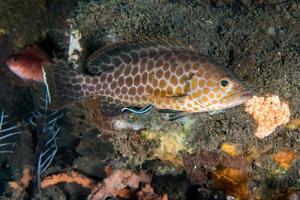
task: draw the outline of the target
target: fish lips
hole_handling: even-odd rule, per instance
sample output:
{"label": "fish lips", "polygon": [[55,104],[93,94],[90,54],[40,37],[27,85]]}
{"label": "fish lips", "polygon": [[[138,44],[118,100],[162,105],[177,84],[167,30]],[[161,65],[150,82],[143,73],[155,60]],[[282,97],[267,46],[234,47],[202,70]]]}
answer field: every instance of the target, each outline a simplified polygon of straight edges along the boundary
{"label": "fish lips", "polygon": [[241,98],[245,99],[246,101],[253,97],[253,92],[249,90],[250,91],[245,91],[241,96]]}
{"label": "fish lips", "polygon": [[242,92],[239,98],[238,97],[240,104],[241,104],[245,102],[251,98],[253,97],[253,92],[251,90],[247,90],[243,92]]}
{"label": "fish lips", "polygon": [[221,101],[223,103],[228,105],[225,107],[232,107],[237,106],[241,104],[242,104],[248,100],[253,97],[253,92],[250,90],[243,90],[245,91],[238,92],[233,94],[229,96],[224,97]]}

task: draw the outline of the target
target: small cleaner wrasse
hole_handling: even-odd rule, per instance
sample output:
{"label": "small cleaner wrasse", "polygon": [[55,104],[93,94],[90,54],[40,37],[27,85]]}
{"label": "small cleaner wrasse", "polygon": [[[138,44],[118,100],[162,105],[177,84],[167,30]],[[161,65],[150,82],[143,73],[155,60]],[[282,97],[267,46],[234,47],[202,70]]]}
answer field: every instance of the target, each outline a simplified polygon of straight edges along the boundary
{"label": "small cleaner wrasse", "polygon": [[252,96],[251,91],[228,69],[199,53],[191,47],[167,38],[140,40],[129,42],[123,42],[111,45],[98,50],[91,55],[87,61],[87,73],[80,73],[73,70],[63,62],[54,64],[48,63],[43,65],[43,75],[53,109],[59,109],[81,99],[92,96],[101,96],[102,107],[102,111],[109,113],[113,113],[121,110],[124,106],[143,107],[150,105],[157,109],[161,109],[182,111],[190,113],[212,111],[228,108],[242,104]]}

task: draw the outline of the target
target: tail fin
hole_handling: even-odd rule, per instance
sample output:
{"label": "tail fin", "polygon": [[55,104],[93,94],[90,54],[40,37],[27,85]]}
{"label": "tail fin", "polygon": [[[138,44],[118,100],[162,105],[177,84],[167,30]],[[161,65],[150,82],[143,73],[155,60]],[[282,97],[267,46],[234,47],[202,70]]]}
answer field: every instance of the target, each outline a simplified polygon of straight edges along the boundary
{"label": "tail fin", "polygon": [[84,97],[84,92],[82,88],[83,80],[83,75],[79,74],[68,66],[65,62],[61,61],[57,61],[56,63],[42,63],[43,78],[46,88],[47,95],[49,99],[51,109],[59,109],[63,108]]}

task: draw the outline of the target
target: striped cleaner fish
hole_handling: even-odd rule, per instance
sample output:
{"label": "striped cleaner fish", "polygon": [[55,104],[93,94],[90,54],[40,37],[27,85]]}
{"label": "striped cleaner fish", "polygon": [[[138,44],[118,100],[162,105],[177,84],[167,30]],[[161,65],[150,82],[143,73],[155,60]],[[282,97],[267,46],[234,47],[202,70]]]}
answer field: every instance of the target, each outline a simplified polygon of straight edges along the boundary
{"label": "striped cleaner fish", "polygon": [[98,50],[91,55],[87,61],[87,69],[88,73],[80,73],[70,69],[66,64],[60,63],[55,64],[48,63],[43,65],[43,75],[51,102],[51,107],[54,109],[62,108],[74,102],[90,96],[101,96],[102,108],[102,112],[113,114],[120,112],[124,106],[130,106],[140,108],[151,105],[156,109],[182,111],[187,113],[213,111],[228,108],[242,104],[252,96],[251,91],[228,69],[199,53],[191,47],[167,38],[139,40],[129,42],[123,42],[111,45]]}

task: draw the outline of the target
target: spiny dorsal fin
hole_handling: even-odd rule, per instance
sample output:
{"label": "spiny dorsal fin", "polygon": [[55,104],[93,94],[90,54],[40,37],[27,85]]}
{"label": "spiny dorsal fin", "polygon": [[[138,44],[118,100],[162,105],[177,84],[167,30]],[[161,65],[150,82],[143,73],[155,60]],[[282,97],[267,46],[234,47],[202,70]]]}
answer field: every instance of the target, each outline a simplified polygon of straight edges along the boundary
{"label": "spiny dorsal fin", "polygon": [[187,49],[192,50],[192,46],[186,45],[179,41],[166,36],[156,36],[154,37],[148,36],[143,37],[129,41],[123,41],[112,44],[99,49],[89,56],[87,63],[87,68],[90,73],[95,74],[101,74],[102,72],[106,72],[114,69],[122,64],[121,60],[119,59],[121,54],[130,59],[134,59],[141,55],[148,54],[153,50],[157,51],[157,52],[161,51],[181,49]]}
{"label": "spiny dorsal fin", "polygon": [[97,50],[92,54],[89,56],[88,60],[93,59],[96,57],[101,57],[102,55],[107,53],[117,48],[136,47],[136,50],[138,50],[146,47],[146,45],[149,49],[150,47],[154,47],[155,44],[160,45],[163,47],[172,47],[187,48],[192,49],[191,45],[187,45],[177,39],[166,36],[142,36],[137,39],[127,40],[120,41],[103,47]]}

